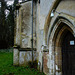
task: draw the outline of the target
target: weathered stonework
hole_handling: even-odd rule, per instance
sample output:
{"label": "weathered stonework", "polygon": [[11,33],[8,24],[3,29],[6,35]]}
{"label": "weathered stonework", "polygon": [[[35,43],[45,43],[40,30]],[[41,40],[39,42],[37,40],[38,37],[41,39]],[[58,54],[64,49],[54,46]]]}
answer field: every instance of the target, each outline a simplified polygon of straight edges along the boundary
{"label": "weathered stonework", "polygon": [[[30,65],[28,63],[28,62],[32,62],[32,51],[20,51],[19,54],[19,65],[24,66]],[[37,57],[37,54],[35,50],[33,54],[34,60],[35,61]]]}
{"label": "weathered stonework", "polygon": [[49,52],[43,52],[43,71],[46,75],[47,74],[49,73],[48,62],[48,56]]}
{"label": "weathered stonework", "polygon": [[[14,63],[12,63],[16,66],[19,66],[17,65],[22,66],[27,66],[28,65],[29,67],[29,64],[27,63],[32,62],[32,51],[29,49],[21,49],[17,48],[19,49],[15,48],[13,54],[14,52],[13,58],[14,62],[13,60]],[[33,54],[33,61],[37,60],[37,53],[34,49]]]}
{"label": "weathered stonework", "polygon": [[[32,26],[31,28],[32,24],[32,3],[31,1],[27,2],[26,2],[20,5],[21,6],[17,11],[16,9],[17,14],[16,21],[16,28],[15,33],[16,31],[15,35],[14,44],[17,45],[18,45],[22,48],[31,48],[31,38]],[[34,28],[33,32],[34,36],[33,34],[34,39],[33,41],[34,43],[34,45],[33,45],[35,49],[36,45],[35,47],[36,42],[35,44],[36,40],[35,33],[35,19],[33,21],[34,21],[33,24],[34,22],[33,26]],[[34,19],[35,17],[35,16],[34,14]],[[34,10],[34,12],[35,12],[35,11]]]}
{"label": "weathered stonework", "polygon": [[[75,7],[75,1],[73,0],[69,1],[71,0],[40,0],[40,2],[39,4],[39,0],[37,0],[36,4],[34,1],[33,6],[33,30],[34,28],[33,34],[33,38],[34,42],[33,40],[34,49],[36,49],[36,51],[34,51],[34,60],[37,60],[38,62],[38,69],[48,75],[62,75],[62,42],[68,30],[70,32],[75,36],[75,9],[74,11]],[[15,30],[16,32],[14,38],[15,36],[15,41],[14,45],[18,46],[22,49],[23,47],[24,49],[25,50],[20,50],[20,49],[14,48],[14,56],[13,60],[14,60],[13,64],[16,65],[24,66],[28,64],[28,61],[31,61],[32,57],[31,48],[31,37],[32,33],[31,35],[32,28],[31,30],[32,18],[32,1],[30,1],[20,4],[21,5],[21,9],[20,7],[19,12],[17,16],[16,23],[16,30]],[[54,13],[54,17],[51,17],[51,13],[53,9],[55,10]],[[29,49],[29,50],[27,49],[28,47]]]}
{"label": "weathered stonework", "polygon": [[15,65],[19,65],[19,52],[17,48],[14,48],[13,53],[13,64]]}

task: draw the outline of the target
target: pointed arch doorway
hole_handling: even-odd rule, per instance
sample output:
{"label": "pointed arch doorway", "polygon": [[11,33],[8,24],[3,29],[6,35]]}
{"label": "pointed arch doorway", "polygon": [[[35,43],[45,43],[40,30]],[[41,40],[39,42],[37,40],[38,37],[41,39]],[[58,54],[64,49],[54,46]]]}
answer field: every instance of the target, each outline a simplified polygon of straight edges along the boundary
{"label": "pointed arch doorway", "polygon": [[49,46],[50,60],[50,66],[51,66],[49,70],[50,70],[50,74],[57,75],[75,75],[75,38],[73,34],[74,34],[75,29],[73,25],[68,21],[64,19],[59,19],[61,20],[58,20],[56,24],[54,26],[52,30],[50,35],[49,36]]}
{"label": "pointed arch doorway", "polygon": [[62,46],[62,75],[75,75],[75,39],[73,35],[70,31],[67,31],[66,34],[63,39]]}
{"label": "pointed arch doorway", "polygon": [[54,41],[55,46],[54,50],[55,48],[54,52],[55,50],[54,54],[55,52],[55,63],[58,67],[58,71],[56,68],[56,72],[60,73],[61,72],[63,73],[59,75],[75,75],[75,37],[74,37],[72,29],[66,24],[65,23],[61,23],[59,27],[58,27],[54,36],[53,42]]}

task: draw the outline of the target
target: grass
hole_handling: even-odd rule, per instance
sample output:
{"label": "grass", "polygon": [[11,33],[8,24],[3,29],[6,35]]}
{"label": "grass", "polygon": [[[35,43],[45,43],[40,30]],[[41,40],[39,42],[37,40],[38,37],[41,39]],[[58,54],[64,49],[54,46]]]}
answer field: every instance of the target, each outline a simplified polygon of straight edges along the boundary
{"label": "grass", "polygon": [[13,53],[6,52],[8,53],[4,52],[0,52],[0,75],[45,75],[45,74],[38,71],[34,69],[32,69],[28,67],[20,67],[16,66],[18,67],[13,66]]}

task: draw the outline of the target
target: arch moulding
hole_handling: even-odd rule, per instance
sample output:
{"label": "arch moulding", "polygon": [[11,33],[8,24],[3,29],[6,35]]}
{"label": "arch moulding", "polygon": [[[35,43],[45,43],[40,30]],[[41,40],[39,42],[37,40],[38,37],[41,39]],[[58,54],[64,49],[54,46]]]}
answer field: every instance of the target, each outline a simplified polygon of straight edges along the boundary
{"label": "arch moulding", "polygon": [[61,52],[62,54],[61,47],[61,43],[64,36],[66,35],[67,31],[70,31],[75,37],[75,18],[67,15],[62,16],[64,15],[62,14],[58,16],[54,22],[53,25],[51,25],[48,31],[47,42],[47,43],[49,50],[49,61],[50,59],[49,64],[50,62],[49,69],[50,75],[62,75],[62,56]]}

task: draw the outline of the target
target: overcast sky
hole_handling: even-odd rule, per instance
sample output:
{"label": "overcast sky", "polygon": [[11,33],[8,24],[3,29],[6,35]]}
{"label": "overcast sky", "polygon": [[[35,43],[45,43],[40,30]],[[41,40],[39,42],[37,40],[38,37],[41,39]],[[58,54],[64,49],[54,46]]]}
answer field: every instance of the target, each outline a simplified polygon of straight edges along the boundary
{"label": "overcast sky", "polygon": [[4,0],[6,1],[8,6],[13,4],[14,2],[14,0]]}
{"label": "overcast sky", "polygon": [[[12,5],[13,5],[14,1],[15,0],[4,0],[7,2],[7,6]],[[5,9],[5,13],[6,17],[9,15],[10,11],[7,9]]]}
{"label": "overcast sky", "polygon": [[[8,6],[13,4],[14,2],[14,0],[4,0],[6,1]],[[22,0],[19,0],[17,1],[22,2]],[[27,0],[25,0],[25,1],[26,1]]]}

